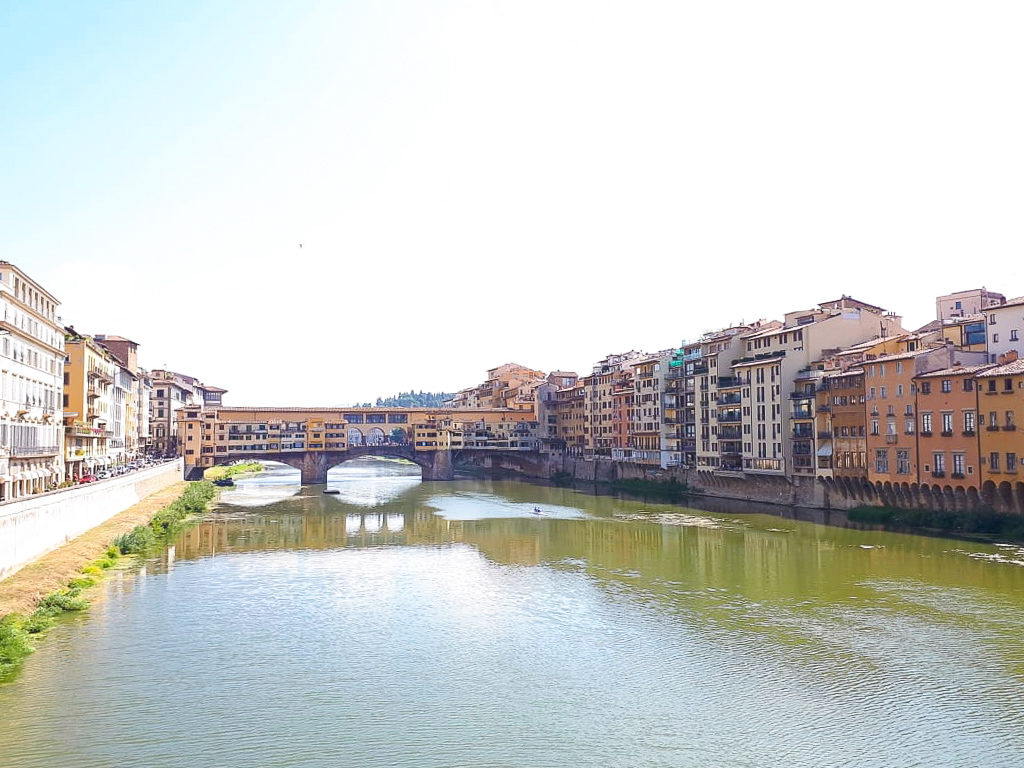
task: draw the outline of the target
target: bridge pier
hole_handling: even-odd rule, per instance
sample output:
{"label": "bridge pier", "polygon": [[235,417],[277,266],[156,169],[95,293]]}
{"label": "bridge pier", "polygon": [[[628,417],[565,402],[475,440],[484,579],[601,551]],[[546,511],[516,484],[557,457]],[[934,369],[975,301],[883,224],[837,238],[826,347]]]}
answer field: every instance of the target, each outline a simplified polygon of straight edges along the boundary
{"label": "bridge pier", "polygon": [[317,452],[307,451],[302,456],[302,460],[299,467],[301,474],[301,485],[326,484],[327,480],[328,462],[328,454],[324,452]]}
{"label": "bridge pier", "polygon": [[449,481],[454,479],[454,469],[450,450],[430,452],[431,458],[429,465],[425,463],[420,465],[422,470],[422,479],[426,481]]}

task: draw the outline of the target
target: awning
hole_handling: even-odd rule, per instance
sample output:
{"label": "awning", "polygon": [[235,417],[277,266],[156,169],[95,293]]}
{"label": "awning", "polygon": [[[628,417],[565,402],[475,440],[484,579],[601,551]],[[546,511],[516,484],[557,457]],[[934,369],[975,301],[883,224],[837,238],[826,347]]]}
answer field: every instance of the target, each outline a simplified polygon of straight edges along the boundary
{"label": "awning", "polygon": [[822,446],[818,448],[816,455],[820,457],[831,457],[833,454],[833,448],[831,444],[827,444]]}

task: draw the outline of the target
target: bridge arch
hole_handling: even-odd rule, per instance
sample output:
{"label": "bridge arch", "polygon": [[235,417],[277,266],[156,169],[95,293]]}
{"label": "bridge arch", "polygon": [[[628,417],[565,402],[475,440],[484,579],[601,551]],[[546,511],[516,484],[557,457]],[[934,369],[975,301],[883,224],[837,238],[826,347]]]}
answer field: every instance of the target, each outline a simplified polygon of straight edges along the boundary
{"label": "bridge arch", "polygon": [[359,446],[364,445],[364,438],[363,434],[359,428],[350,425],[347,432],[347,442],[349,446]]}

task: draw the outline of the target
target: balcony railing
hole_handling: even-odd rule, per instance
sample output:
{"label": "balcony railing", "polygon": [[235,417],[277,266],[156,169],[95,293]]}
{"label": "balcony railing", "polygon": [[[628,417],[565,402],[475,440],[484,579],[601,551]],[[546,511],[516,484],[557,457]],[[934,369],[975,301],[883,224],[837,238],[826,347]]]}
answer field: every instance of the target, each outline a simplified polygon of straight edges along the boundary
{"label": "balcony railing", "polygon": [[898,440],[898,436],[895,434],[886,434],[885,438],[887,444],[896,444]]}
{"label": "balcony railing", "polygon": [[814,415],[812,411],[808,409],[801,409],[792,411],[792,418],[796,420],[810,420],[814,419]]}
{"label": "balcony railing", "polygon": [[727,395],[718,399],[717,402],[718,405],[737,405],[741,404],[741,398],[738,394],[736,395]]}
{"label": "balcony railing", "polygon": [[814,435],[814,430],[810,429],[806,429],[797,427],[793,429],[793,437],[799,439],[811,439]]}
{"label": "balcony railing", "polygon": [[[719,422],[732,423],[737,423],[741,421],[741,414],[737,412],[727,412],[720,415],[718,419]],[[702,418],[702,423],[705,423],[703,419]]]}
{"label": "balcony railing", "polygon": [[789,393],[789,398],[794,400],[799,399],[812,399],[815,397],[815,393],[814,389],[809,391],[798,391]]}
{"label": "balcony railing", "polygon": [[12,446],[9,448],[11,456],[20,457],[28,457],[52,455],[57,455],[60,451],[59,446]]}
{"label": "balcony railing", "polygon": [[737,388],[743,386],[744,381],[741,377],[733,376],[720,376],[717,381],[717,385],[719,389],[724,389]]}

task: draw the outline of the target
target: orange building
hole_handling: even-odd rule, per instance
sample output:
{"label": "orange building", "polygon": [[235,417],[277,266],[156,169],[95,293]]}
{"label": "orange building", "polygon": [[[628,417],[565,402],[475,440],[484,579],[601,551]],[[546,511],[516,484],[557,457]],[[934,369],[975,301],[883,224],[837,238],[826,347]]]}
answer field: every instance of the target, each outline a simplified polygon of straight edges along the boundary
{"label": "orange building", "polygon": [[980,489],[979,439],[977,425],[977,401],[975,376],[991,368],[991,364],[975,366],[961,366],[925,373],[915,377],[916,399],[920,429],[918,448],[920,459],[918,482],[946,486]]}
{"label": "orange building", "polygon": [[1024,484],[1019,460],[1024,452],[1024,441],[1017,429],[1017,414],[1024,415],[1024,359],[1016,359],[1006,362],[1007,356],[1003,356],[1003,363],[978,374],[976,378],[978,387],[977,398],[981,476],[982,484],[981,495],[986,502],[1004,511],[1024,513]]}

